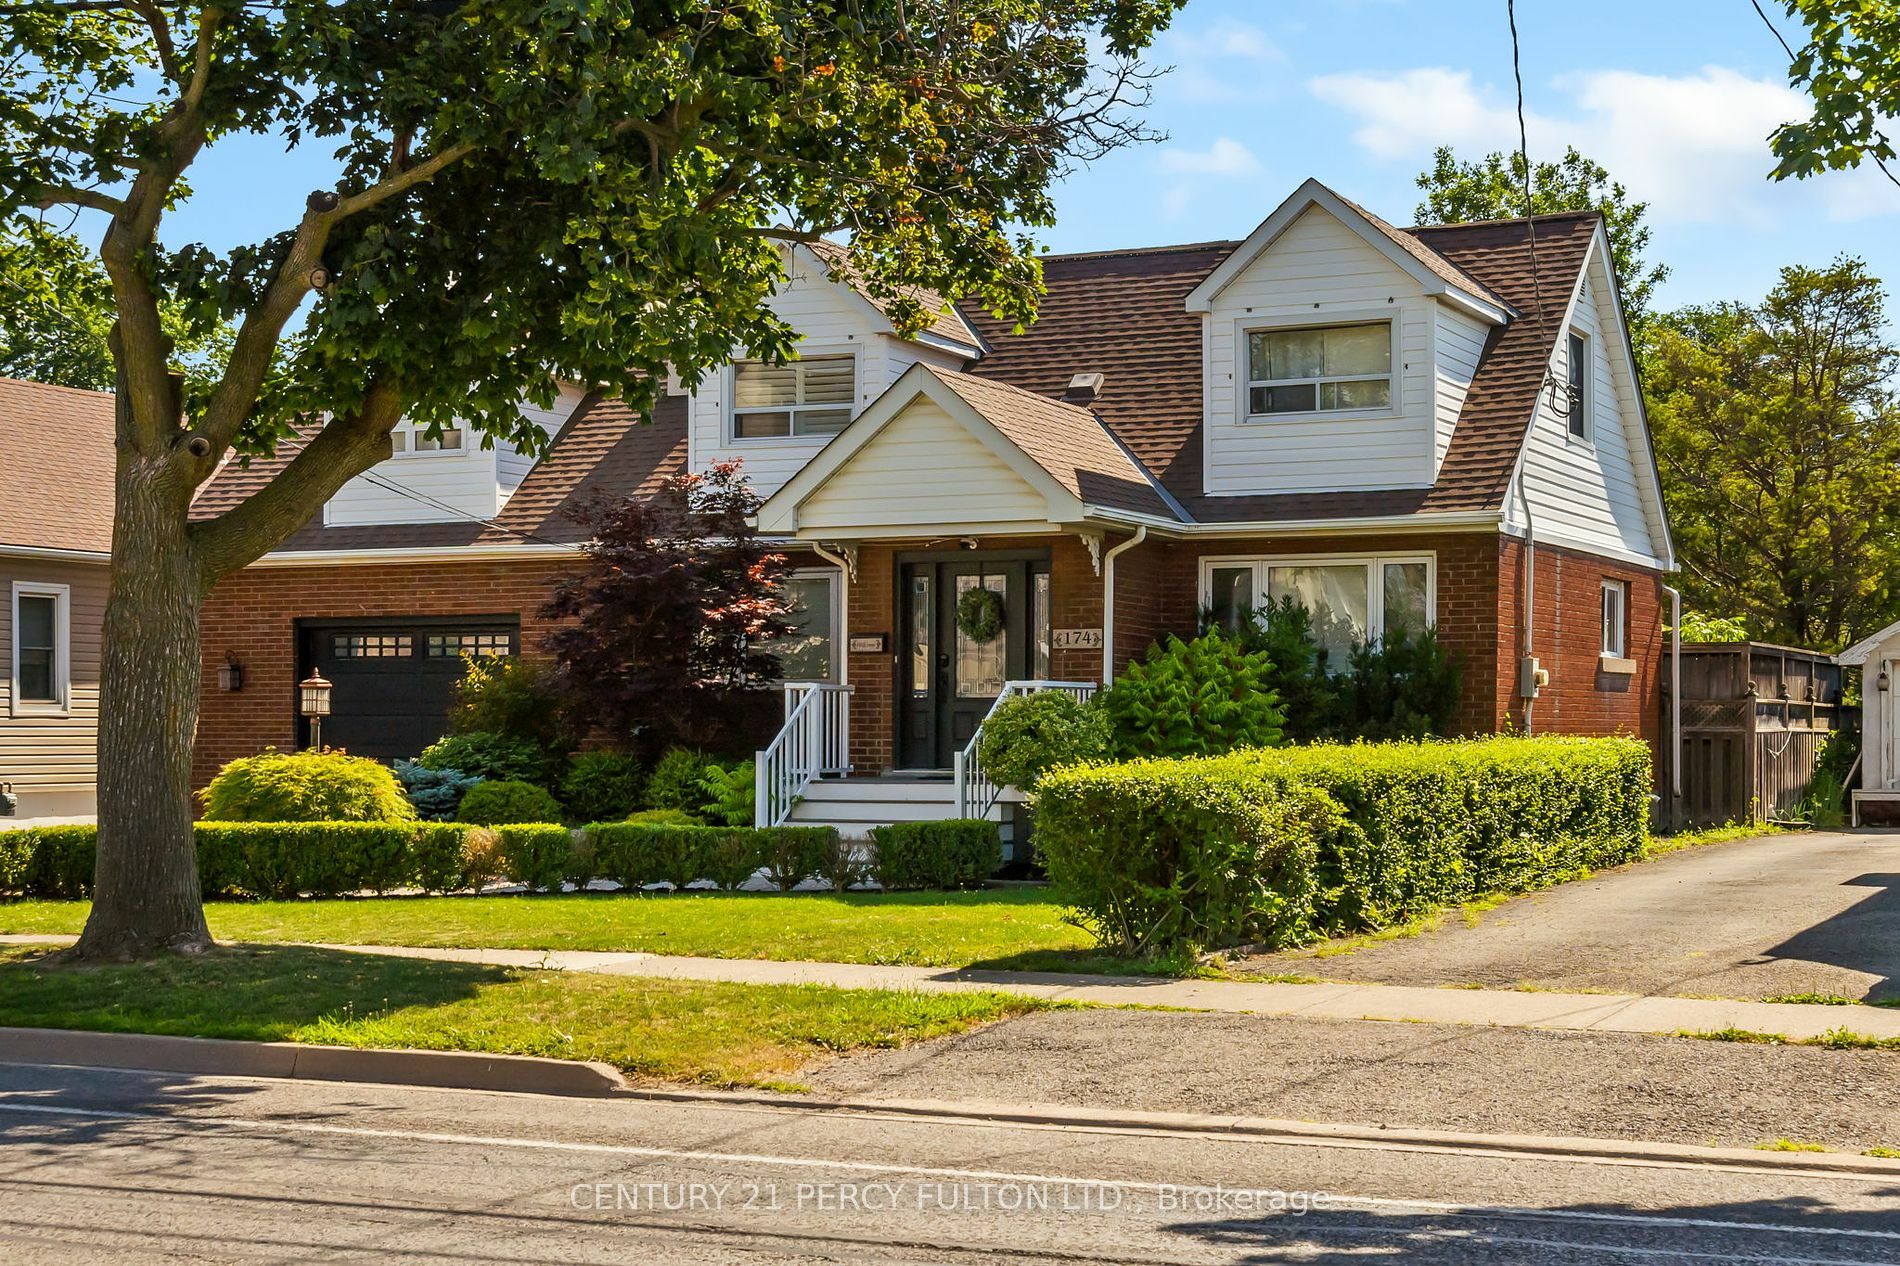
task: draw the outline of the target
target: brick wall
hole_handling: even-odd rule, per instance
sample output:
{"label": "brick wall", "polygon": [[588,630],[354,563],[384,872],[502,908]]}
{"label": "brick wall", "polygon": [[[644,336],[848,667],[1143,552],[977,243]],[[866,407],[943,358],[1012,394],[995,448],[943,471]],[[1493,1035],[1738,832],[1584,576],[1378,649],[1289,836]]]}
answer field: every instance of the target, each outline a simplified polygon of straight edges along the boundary
{"label": "brick wall", "polygon": [[[573,566],[569,558],[557,560],[490,561],[249,568],[225,579],[209,594],[203,613],[201,706],[193,768],[194,785],[204,785],[224,762],[271,745],[287,749],[296,743],[297,619],[513,615],[520,618],[524,653],[537,653],[549,624],[538,615],[556,577]],[[235,694],[218,689],[216,670],[233,653],[244,668],[244,688]]]}

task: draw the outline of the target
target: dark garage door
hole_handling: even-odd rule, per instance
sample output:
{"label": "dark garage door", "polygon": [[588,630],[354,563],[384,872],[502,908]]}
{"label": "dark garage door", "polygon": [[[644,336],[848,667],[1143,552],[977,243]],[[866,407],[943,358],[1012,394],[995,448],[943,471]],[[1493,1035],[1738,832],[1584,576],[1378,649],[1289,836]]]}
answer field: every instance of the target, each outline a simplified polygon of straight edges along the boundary
{"label": "dark garage door", "polygon": [[[315,668],[333,683],[331,716],[324,721],[322,737],[326,746],[381,760],[411,758],[443,735],[454,686],[463,674],[463,655],[509,655],[519,651],[519,622],[517,617],[496,616],[430,620],[404,619],[348,622],[306,622],[300,626],[299,680]],[[306,724],[301,741],[310,740]]]}

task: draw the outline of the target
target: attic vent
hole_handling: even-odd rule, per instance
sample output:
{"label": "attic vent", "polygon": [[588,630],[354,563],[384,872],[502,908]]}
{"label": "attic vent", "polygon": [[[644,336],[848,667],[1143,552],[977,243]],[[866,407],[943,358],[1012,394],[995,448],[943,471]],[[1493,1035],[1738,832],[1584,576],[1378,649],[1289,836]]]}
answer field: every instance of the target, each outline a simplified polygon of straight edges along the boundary
{"label": "attic vent", "polygon": [[1102,392],[1105,382],[1105,376],[1100,373],[1078,373],[1073,376],[1061,399],[1066,403],[1086,407],[1094,402]]}

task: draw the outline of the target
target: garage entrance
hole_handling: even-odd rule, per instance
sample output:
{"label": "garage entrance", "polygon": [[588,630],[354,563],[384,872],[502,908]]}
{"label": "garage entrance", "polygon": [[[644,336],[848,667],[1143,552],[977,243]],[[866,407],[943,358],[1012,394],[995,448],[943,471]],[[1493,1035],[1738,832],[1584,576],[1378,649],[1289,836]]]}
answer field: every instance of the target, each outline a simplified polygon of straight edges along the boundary
{"label": "garage entrance", "polygon": [[[515,616],[479,616],[431,619],[397,618],[363,621],[305,621],[299,623],[299,680],[315,669],[333,683],[332,714],[323,724],[325,745],[379,761],[411,758],[445,733],[453,689],[463,674],[463,656],[509,656],[519,652],[519,619]],[[299,717],[299,745],[308,744],[308,723]]]}

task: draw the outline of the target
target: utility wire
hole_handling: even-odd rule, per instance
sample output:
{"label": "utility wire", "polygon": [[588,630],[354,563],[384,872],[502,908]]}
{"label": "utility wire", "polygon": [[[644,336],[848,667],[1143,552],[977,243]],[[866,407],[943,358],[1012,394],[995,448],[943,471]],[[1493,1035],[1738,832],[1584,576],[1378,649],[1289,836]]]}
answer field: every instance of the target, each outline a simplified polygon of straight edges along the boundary
{"label": "utility wire", "polygon": [[[1515,0],[1506,0],[1507,18],[1511,42],[1513,72],[1516,95],[1516,114],[1520,142],[1519,155],[1522,166],[1523,194],[1534,307],[1540,341],[1548,329],[1537,253],[1535,208],[1531,159],[1528,148],[1525,102],[1521,64],[1520,41],[1515,15]],[[1560,418],[1568,418],[1576,406],[1556,378],[1546,359],[1543,387],[1552,388],[1551,410]]]}
{"label": "utility wire", "polygon": [[[1782,35],[1778,28],[1763,7],[1759,0],[1751,0],[1751,6],[1782,48],[1791,65],[1799,59],[1799,55]],[[1877,154],[1869,154],[1877,167],[1890,182],[1900,188],[1900,180],[1883,159]],[[1884,144],[1890,144],[1887,137],[1876,129],[1874,135]]]}

